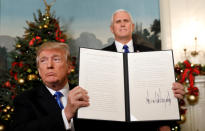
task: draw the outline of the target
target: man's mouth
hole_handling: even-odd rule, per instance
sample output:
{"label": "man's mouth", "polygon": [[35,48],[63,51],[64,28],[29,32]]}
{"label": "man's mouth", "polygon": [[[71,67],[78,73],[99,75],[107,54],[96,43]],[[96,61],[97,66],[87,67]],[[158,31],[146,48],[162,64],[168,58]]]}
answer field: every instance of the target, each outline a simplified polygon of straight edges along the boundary
{"label": "man's mouth", "polygon": [[127,31],[127,29],[120,29],[120,31]]}
{"label": "man's mouth", "polygon": [[47,76],[54,76],[56,74],[54,72],[50,72],[45,75]]}

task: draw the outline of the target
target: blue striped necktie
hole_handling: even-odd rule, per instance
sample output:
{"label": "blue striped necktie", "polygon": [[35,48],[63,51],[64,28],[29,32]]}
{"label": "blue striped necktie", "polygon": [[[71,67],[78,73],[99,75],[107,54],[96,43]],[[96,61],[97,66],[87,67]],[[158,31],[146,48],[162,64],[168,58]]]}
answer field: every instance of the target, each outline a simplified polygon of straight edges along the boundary
{"label": "blue striped necktie", "polygon": [[126,45],[123,46],[124,52],[125,53],[129,53],[129,49],[127,48],[130,48]]}
{"label": "blue striped necktie", "polygon": [[64,109],[64,107],[62,103],[60,98],[64,95],[60,92],[56,91],[54,95],[55,98],[58,104],[61,109]]}

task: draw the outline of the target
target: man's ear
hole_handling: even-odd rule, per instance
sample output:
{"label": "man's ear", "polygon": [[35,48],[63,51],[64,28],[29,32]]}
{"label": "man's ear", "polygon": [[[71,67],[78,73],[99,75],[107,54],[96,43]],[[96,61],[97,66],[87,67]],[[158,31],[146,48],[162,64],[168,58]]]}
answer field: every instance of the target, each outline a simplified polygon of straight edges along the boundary
{"label": "man's ear", "polygon": [[110,30],[113,34],[113,25],[110,25]]}
{"label": "man's ear", "polygon": [[132,27],[132,32],[134,32],[135,24],[133,22]]}
{"label": "man's ear", "polygon": [[70,67],[72,67],[71,63],[68,63],[67,66],[68,66],[68,70],[67,74],[70,74],[72,68]]}
{"label": "man's ear", "polygon": [[39,68],[37,69],[40,76],[41,76],[41,72],[40,72]]}

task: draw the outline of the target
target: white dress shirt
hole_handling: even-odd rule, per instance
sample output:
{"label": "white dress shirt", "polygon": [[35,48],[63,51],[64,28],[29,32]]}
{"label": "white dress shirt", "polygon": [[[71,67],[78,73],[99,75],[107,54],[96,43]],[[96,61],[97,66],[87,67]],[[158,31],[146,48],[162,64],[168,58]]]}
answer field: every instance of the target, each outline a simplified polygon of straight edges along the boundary
{"label": "white dress shirt", "polygon": [[118,42],[120,41],[116,41],[115,39],[115,43],[117,50],[117,52],[124,52],[123,46],[126,44],[128,47],[129,52],[134,52],[133,41],[134,40],[131,40],[127,43],[123,43],[125,44]]}
{"label": "white dress shirt", "polygon": [[[63,89],[59,90],[57,90],[63,94],[62,98],[61,96],[61,101],[64,107],[65,108],[67,104],[67,100],[69,89],[69,87],[68,82],[64,87]],[[65,128],[66,130],[71,129],[72,126],[71,126],[73,122],[73,119],[71,119],[71,122],[68,122],[68,121],[65,114],[64,109],[62,111],[62,117],[64,122]],[[47,88],[52,95],[54,95],[56,91],[51,89],[47,87]]]}

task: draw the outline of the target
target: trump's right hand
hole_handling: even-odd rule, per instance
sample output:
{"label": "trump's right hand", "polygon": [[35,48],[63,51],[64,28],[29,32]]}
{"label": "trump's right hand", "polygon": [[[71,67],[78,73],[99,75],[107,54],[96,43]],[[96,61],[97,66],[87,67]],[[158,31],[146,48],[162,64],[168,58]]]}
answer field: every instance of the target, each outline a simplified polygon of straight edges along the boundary
{"label": "trump's right hand", "polygon": [[68,121],[70,121],[72,119],[76,112],[78,108],[83,107],[89,106],[89,96],[87,95],[88,93],[87,91],[79,86],[76,86],[76,87],[69,91],[67,100],[67,104],[65,108],[64,107],[64,111]]}

